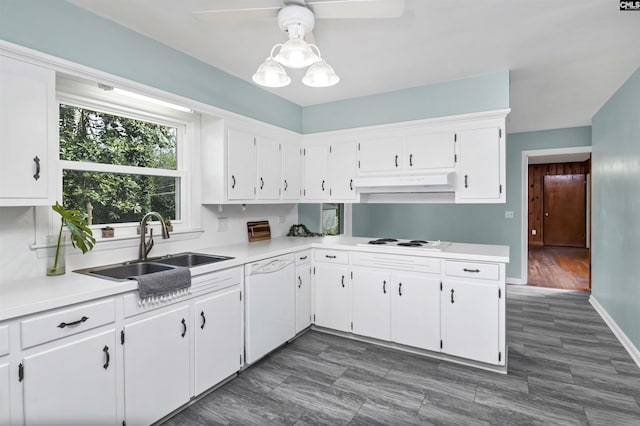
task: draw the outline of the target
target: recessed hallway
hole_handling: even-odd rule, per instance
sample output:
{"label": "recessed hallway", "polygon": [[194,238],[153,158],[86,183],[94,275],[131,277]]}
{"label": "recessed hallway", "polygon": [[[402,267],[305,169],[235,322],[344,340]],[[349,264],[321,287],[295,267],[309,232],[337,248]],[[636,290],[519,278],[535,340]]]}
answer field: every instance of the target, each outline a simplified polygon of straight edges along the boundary
{"label": "recessed hallway", "polygon": [[540,246],[530,245],[528,248],[528,286],[555,288],[559,289],[589,291],[590,289],[589,272],[589,249],[585,248],[546,246]]}

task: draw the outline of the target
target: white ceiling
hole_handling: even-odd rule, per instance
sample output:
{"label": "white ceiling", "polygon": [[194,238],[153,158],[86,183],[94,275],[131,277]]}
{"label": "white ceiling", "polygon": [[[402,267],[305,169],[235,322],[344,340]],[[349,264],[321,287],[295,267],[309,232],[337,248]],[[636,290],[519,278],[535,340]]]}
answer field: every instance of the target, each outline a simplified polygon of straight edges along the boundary
{"label": "white ceiling", "polygon": [[[341,77],[340,83],[332,88],[314,89],[301,84],[302,70],[288,70],[293,82],[288,87],[270,90],[275,94],[303,106],[391,91],[511,69],[509,132],[515,132],[587,125],[602,105],[640,65],[640,49],[636,48],[640,35],[640,13],[618,11],[618,1],[608,0],[561,1],[557,0],[407,0],[404,16],[396,19],[343,19],[317,20],[314,32],[316,42],[325,58]],[[194,18],[191,11],[207,9],[221,0],[68,0],[73,3],[199,59],[248,82],[274,44],[286,41],[286,35],[278,29],[275,18],[250,14],[241,19],[236,16],[207,22]],[[230,3],[241,5],[247,1],[237,0]]]}
{"label": "white ceiling", "polygon": [[545,155],[528,157],[528,164],[542,164],[555,163],[578,162],[582,162],[587,160],[591,157],[591,153],[586,152],[584,153],[558,154],[550,155]]}

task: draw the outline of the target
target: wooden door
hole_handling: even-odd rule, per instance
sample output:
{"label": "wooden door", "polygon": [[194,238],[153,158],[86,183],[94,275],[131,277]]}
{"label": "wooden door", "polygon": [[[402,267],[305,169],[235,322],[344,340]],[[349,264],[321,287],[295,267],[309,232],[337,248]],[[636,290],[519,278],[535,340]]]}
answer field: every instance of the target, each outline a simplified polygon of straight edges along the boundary
{"label": "wooden door", "polygon": [[585,175],[581,174],[574,175],[550,175],[544,176],[544,245],[582,247],[586,247],[586,192]]}

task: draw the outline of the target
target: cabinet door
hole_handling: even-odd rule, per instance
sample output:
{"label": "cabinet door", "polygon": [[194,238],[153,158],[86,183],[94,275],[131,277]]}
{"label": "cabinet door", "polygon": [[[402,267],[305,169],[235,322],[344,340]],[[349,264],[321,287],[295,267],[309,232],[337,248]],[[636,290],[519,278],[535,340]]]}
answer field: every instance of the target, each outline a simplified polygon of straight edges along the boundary
{"label": "cabinet door", "polygon": [[282,161],[280,147],[280,142],[261,137],[257,139],[257,162],[258,166],[257,173],[257,199],[266,200],[278,200],[280,197],[280,192],[282,176]]}
{"label": "cabinet door", "polygon": [[241,312],[240,289],[234,289],[205,299],[195,303],[194,318],[195,350],[195,394],[199,394],[210,388],[236,372],[240,369],[241,339]]}
{"label": "cabinet door", "polygon": [[390,305],[391,287],[390,277],[387,272],[373,270],[353,269],[352,292],[352,299],[353,333],[360,335],[388,341],[391,339],[390,324]]}
{"label": "cabinet door", "polygon": [[356,142],[349,142],[347,143],[333,144],[330,148],[330,174],[331,184],[330,195],[332,199],[341,200],[351,200],[356,198],[356,193],[353,184],[353,180],[356,174],[357,157],[356,146]]}
{"label": "cabinet door", "polygon": [[228,129],[227,152],[227,192],[229,200],[246,200],[253,199],[255,194],[256,174],[256,153],[255,140],[253,135],[233,129]]}
{"label": "cabinet door", "polygon": [[291,200],[299,200],[301,196],[301,150],[298,146],[290,144],[282,144],[282,199]]}
{"label": "cabinet door", "polygon": [[304,148],[304,198],[307,200],[324,200],[329,198],[328,165],[328,161],[329,149],[327,145],[319,145]]}
{"label": "cabinet door", "polygon": [[349,331],[349,314],[348,267],[344,266],[337,266],[331,265],[319,264],[315,266],[314,283],[314,298],[315,304],[314,309],[315,325],[342,331]]}
{"label": "cabinet door", "polygon": [[499,351],[499,285],[494,282],[485,282],[481,280],[445,280],[441,299],[443,352],[452,355],[492,364],[498,364],[500,356]]}
{"label": "cabinet door", "polygon": [[392,290],[391,321],[391,340],[396,343],[439,352],[440,348],[440,276],[429,276],[429,274],[400,274],[394,273],[392,278],[393,286]]}
{"label": "cabinet door", "polygon": [[296,267],[296,334],[308,327],[311,323],[311,266],[308,264]]}
{"label": "cabinet door", "polygon": [[10,425],[11,415],[10,382],[9,364],[2,364],[0,367],[0,425]]}
{"label": "cabinet door", "polygon": [[368,140],[364,140],[358,144],[358,174],[364,173],[398,171],[402,169],[402,140],[398,137],[391,137],[382,139]]}
{"label": "cabinet door", "polygon": [[26,425],[59,424],[69,424],[70,420],[85,424],[116,425],[116,368],[115,352],[116,343],[114,329],[26,357],[23,361],[24,375],[23,383],[24,389],[24,417]]}
{"label": "cabinet door", "polygon": [[0,55],[0,148],[2,152],[0,159],[0,205],[47,205],[52,203],[49,198],[49,187],[53,185],[50,179],[49,149],[57,149],[57,137],[54,133],[57,116],[55,109],[55,75],[54,71],[5,57]]}
{"label": "cabinet door", "polygon": [[452,131],[436,132],[425,132],[410,134],[405,137],[405,168],[408,170],[424,170],[446,168],[453,168],[455,165],[455,133]]}
{"label": "cabinet door", "polygon": [[487,128],[462,131],[459,135],[460,172],[458,179],[458,190],[456,194],[458,200],[462,201],[485,200],[499,200],[502,192],[501,181],[501,173],[504,173],[501,164],[505,160],[501,159],[500,128]]}
{"label": "cabinet door", "polygon": [[160,313],[148,318],[125,325],[124,363],[125,413],[127,425],[149,425],[190,400],[189,325],[189,306],[184,306],[176,309]]}

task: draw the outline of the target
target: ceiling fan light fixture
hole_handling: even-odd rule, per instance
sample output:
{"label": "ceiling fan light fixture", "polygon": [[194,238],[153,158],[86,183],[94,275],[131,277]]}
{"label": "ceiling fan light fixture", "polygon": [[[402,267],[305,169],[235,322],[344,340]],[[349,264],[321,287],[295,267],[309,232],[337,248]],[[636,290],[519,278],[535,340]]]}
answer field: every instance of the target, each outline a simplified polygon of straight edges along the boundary
{"label": "ceiling fan light fixture", "polygon": [[274,58],[279,63],[287,67],[297,69],[304,68],[320,60],[319,53],[314,52],[314,47],[316,51],[318,51],[317,47],[308,43],[301,38],[292,38],[283,44],[278,53]]}
{"label": "ceiling fan light fixture", "polygon": [[267,87],[283,87],[290,84],[291,80],[282,65],[275,61],[273,57],[269,57],[261,64],[256,72],[252,77],[252,79],[256,84]]}
{"label": "ceiling fan light fixture", "polygon": [[333,86],[338,83],[340,79],[331,66],[322,59],[310,66],[302,80],[304,84],[310,87],[316,87],[320,88]]}

